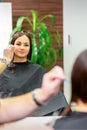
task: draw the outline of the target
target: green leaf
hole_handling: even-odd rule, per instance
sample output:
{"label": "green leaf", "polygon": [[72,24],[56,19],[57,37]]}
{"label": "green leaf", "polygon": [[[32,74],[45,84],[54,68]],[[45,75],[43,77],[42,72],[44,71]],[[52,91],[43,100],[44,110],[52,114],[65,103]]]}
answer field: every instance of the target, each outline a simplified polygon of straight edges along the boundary
{"label": "green leaf", "polygon": [[20,16],[17,21],[16,23],[16,27],[22,26],[22,24],[24,20],[25,17],[24,16]]}
{"label": "green leaf", "polygon": [[25,19],[29,24],[31,27],[33,26],[31,21],[30,18],[26,16]]}
{"label": "green leaf", "polygon": [[44,53],[46,50],[46,43],[44,38],[42,37],[40,37],[39,50],[38,51],[42,53]]}
{"label": "green leaf", "polygon": [[61,47],[59,47],[58,53],[58,57],[59,55],[61,57],[63,53],[63,48]]}
{"label": "green leaf", "polygon": [[[38,58],[37,63],[44,67],[45,67],[47,57],[45,56],[46,48],[46,41],[44,37],[43,36],[43,32],[44,34],[43,30],[40,30],[39,34],[40,38],[39,36],[40,40],[40,42],[38,46]],[[45,58],[42,58],[43,57]]]}
{"label": "green leaf", "polygon": [[46,24],[42,23],[40,25],[40,30],[39,30],[42,37],[45,38],[47,37],[48,31]]}
{"label": "green leaf", "polygon": [[55,36],[56,43],[57,43],[60,48],[60,35],[56,35],[58,36]]}
{"label": "green leaf", "polygon": [[37,11],[33,10],[32,10],[33,22],[33,32],[37,31],[36,30],[37,24],[38,15]]}
{"label": "green leaf", "polygon": [[48,14],[46,15],[40,19],[40,23],[41,22],[46,19],[49,18],[51,18],[53,26],[54,25],[56,24],[56,20],[55,16],[51,14]]}
{"label": "green leaf", "polygon": [[31,61],[35,63],[37,62],[38,51],[37,46],[35,35],[33,35],[32,38],[32,52]]}
{"label": "green leaf", "polygon": [[18,28],[16,26],[12,31],[11,36],[10,34],[11,38],[18,30]]}
{"label": "green leaf", "polygon": [[47,48],[47,49],[46,55],[47,59],[45,64],[48,66],[46,66],[47,70],[49,70],[56,64],[57,58],[56,51],[54,47],[52,48]]}
{"label": "green leaf", "polygon": [[17,29],[18,27],[20,31],[22,28],[22,26],[25,19],[30,25],[31,27],[32,25],[31,20],[28,18],[30,17],[20,16],[17,21],[16,25]]}
{"label": "green leaf", "polygon": [[48,46],[52,47],[52,44],[53,42],[51,34],[48,32],[46,39],[46,41],[48,45]]}
{"label": "green leaf", "polygon": [[25,17],[21,16],[22,17],[19,17],[17,21],[16,26],[19,32],[22,28],[22,24],[24,20]]}

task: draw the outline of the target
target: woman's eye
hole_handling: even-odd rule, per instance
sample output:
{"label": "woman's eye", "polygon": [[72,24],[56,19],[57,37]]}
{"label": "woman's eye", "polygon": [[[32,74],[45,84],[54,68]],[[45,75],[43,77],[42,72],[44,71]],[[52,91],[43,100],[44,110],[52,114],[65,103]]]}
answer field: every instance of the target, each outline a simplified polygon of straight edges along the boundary
{"label": "woman's eye", "polygon": [[24,44],[24,46],[29,46],[29,44]]}
{"label": "woman's eye", "polygon": [[19,46],[22,44],[19,42],[17,43],[15,44]]}
{"label": "woman's eye", "polygon": [[26,45],[24,46],[28,46],[30,45]]}
{"label": "woman's eye", "polygon": [[21,45],[19,44],[15,44],[19,46]]}

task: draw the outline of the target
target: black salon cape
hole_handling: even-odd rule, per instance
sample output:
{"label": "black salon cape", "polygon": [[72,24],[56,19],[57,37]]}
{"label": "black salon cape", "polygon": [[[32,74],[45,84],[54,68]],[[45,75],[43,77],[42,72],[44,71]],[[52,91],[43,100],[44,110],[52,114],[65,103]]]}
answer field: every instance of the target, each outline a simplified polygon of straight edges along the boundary
{"label": "black salon cape", "polygon": [[[23,63],[15,63],[14,71],[12,73],[11,68],[12,67],[8,67],[4,72],[4,73],[0,75],[0,97],[4,98],[9,97],[20,95],[31,91],[36,88],[41,87],[42,78],[44,73],[45,73],[45,69],[39,65],[38,64],[34,64],[30,62],[25,62]],[[67,102],[62,92],[60,90],[57,95],[49,101],[47,105],[40,108],[40,109],[35,112],[34,116],[40,116],[45,115],[51,112],[58,110],[60,111],[67,106]]]}
{"label": "black salon cape", "polygon": [[87,130],[87,112],[78,112],[74,111],[73,113],[72,111],[72,114],[66,117],[64,117],[60,119],[57,120],[53,127],[54,127],[55,130]]}

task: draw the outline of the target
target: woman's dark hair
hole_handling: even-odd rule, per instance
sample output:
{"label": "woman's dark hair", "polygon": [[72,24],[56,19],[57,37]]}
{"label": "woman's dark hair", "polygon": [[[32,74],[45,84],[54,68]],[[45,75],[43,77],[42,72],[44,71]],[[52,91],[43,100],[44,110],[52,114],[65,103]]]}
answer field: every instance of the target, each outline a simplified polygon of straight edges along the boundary
{"label": "woman's dark hair", "polygon": [[75,103],[78,99],[82,100],[82,101],[87,103],[87,50],[85,50],[79,54],[73,66],[71,77],[72,92],[72,96],[71,101],[75,101]]}
{"label": "woman's dark hair", "polygon": [[27,59],[31,60],[29,59],[31,59],[32,49],[31,37],[30,37],[29,33],[26,32],[26,31],[22,31],[20,32],[16,32],[13,36],[10,44],[14,45],[15,40],[20,37],[24,35],[26,35],[28,38],[30,42],[30,50],[28,56],[27,54]]}
{"label": "woman's dark hair", "polygon": [[71,87],[72,91],[71,89],[72,93],[71,91],[72,94],[70,103],[67,107],[61,114],[63,116],[68,115],[70,112],[71,103],[73,102],[77,102],[77,101],[79,98],[82,102],[87,103],[87,50],[85,50],[81,52],[76,59],[72,69],[71,78]]}

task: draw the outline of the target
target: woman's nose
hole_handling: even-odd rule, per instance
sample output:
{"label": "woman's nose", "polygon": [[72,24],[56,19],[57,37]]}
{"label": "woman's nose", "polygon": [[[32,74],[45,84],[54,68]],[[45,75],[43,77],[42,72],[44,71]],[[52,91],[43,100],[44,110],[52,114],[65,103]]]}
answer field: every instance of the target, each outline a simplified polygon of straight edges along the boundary
{"label": "woman's nose", "polygon": [[24,49],[24,47],[25,46],[21,45],[21,49]]}

